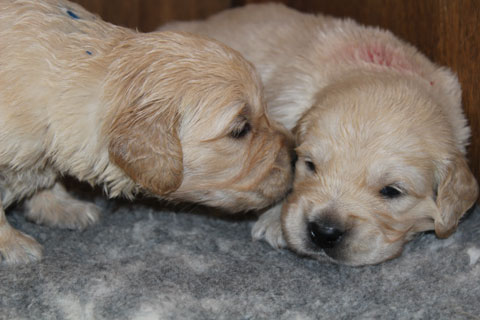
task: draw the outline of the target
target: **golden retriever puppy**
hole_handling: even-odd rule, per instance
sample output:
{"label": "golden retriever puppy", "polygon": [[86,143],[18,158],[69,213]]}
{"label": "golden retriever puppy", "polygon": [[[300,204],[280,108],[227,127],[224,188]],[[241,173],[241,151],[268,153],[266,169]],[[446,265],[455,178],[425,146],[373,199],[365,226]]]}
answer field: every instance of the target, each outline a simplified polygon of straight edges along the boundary
{"label": "golden retriever puppy", "polygon": [[72,199],[57,179],[65,174],[93,184],[100,184],[111,197],[124,195],[129,198],[141,193],[169,200],[193,201],[234,211],[262,208],[281,198],[290,187],[292,172],[290,163],[288,131],[266,117],[260,81],[253,67],[238,53],[217,42],[196,36],[172,32],[143,34],[104,22],[75,4],[59,0],[5,0],[0,4],[0,256],[7,264],[40,259],[42,247],[30,237],[11,227],[6,220],[4,209],[15,201],[26,198],[27,217],[35,222],[69,228],[82,228],[96,221],[100,211],[95,205]]}
{"label": "golden retriever puppy", "polygon": [[328,257],[333,261],[350,265],[375,264],[399,255],[404,244],[417,233],[433,229],[440,238],[448,237],[455,229],[460,218],[475,202],[478,192],[477,184],[465,160],[465,150],[470,134],[461,106],[461,90],[457,79],[450,71],[431,62],[414,48],[387,31],[359,25],[351,20],[342,20],[320,15],[303,14],[278,4],[246,6],[219,14],[203,22],[178,23],[169,25],[165,29],[186,30],[213,37],[238,50],[257,67],[264,83],[269,113],[295,133],[298,157],[293,191],[281,206],[274,207],[262,216],[253,229],[254,238],[264,238],[275,247],[288,246],[298,253],[315,257]]}

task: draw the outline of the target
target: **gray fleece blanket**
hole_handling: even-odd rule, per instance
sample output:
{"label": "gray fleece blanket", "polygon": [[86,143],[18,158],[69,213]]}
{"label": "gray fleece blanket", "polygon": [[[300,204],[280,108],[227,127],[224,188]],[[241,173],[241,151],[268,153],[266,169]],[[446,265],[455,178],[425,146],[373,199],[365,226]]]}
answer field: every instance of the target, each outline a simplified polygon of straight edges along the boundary
{"label": "gray fleece blanket", "polygon": [[357,319],[480,319],[480,209],[478,208],[463,221],[454,235],[446,240],[439,240],[432,234],[424,234],[410,243],[400,258],[378,265],[354,268],[300,257],[289,251],[276,251],[263,242],[253,242],[250,237],[251,220],[245,218],[237,220],[205,214],[210,210],[193,207],[167,208],[153,202],[140,201],[131,203],[97,198],[96,202],[105,209],[101,223],[82,231],[59,230],[32,224],[24,220],[21,206],[11,209],[8,218],[12,225],[33,236],[45,246],[44,258],[40,263],[17,266],[0,265],[0,319]]}

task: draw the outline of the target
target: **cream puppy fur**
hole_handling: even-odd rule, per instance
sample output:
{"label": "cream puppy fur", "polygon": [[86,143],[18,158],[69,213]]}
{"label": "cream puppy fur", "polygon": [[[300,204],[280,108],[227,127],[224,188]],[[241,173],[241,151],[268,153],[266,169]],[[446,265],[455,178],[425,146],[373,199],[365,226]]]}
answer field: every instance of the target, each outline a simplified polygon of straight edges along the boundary
{"label": "cream puppy fur", "polygon": [[257,67],[264,83],[269,113],[295,133],[298,157],[293,191],[281,206],[274,207],[262,216],[253,229],[253,238],[264,238],[275,247],[288,246],[298,253],[315,257],[329,257],[332,261],[352,265],[375,264],[399,255],[405,243],[417,233],[433,229],[439,237],[448,237],[455,229],[460,218],[476,202],[478,191],[477,184],[465,160],[465,150],[470,134],[461,106],[461,90],[457,79],[448,69],[437,66],[416,50],[387,31],[360,25],[351,20],[342,20],[320,15],[303,14],[278,4],[248,6],[218,14],[203,22],[177,23],[167,25],[165,29],[184,30],[210,36],[238,50]]}
{"label": "cream puppy fur", "polygon": [[32,238],[11,227],[6,219],[4,209],[14,202],[26,198],[27,217],[35,222],[69,228],[82,228],[97,221],[100,210],[92,204],[73,199],[57,179],[63,175],[69,175],[93,185],[101,184],[110,197],[123,196],[130,198],[139,193],[175,201],[192,201],[236,211],[262,208],[282,198],[291,185],[291,167],[289,133],[266,116],[261,84],[253,67],[241,55],[218,42],[201,37],[173,32],[142,34],[104,22],[74,3],[57,0],[5,0],[0,3],[0,255],[6,263],[25,262],[41,258],[41,246]]}

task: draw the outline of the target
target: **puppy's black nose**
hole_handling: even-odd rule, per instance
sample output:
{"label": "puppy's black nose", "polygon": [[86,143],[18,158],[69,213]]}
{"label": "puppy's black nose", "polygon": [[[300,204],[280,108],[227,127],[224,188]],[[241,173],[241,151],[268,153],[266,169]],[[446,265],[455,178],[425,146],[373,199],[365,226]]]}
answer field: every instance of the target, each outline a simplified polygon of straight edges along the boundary
{"label": "puppy's black nose", "polygon": [[321,224],[323,223],[310,222],[307,227],[310,238],[313,243],[317,246],[323,249],[327,249],[332,248],[338,243],[339,243],[344,233],[344,232],[334,226],[330,224]]}

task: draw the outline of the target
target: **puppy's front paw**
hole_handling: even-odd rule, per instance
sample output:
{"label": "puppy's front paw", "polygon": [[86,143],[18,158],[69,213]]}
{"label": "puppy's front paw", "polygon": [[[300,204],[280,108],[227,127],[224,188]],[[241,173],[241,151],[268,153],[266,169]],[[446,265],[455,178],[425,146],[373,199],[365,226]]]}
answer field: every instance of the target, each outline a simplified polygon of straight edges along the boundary
{"label": "puppy's front paw", "polygon": [[252,238],[255,240],[264,240],[270,244],[273,247],[277,249],[281,248],[285,248],[287,245],[282,233],[281,224],[281,205],[277,205],[266,212],[260,216],[258,220],[254,225],[252,229]]}
{"label": "puppy's front paw", "polygon": [[31,262],[40,260],[42,256],[42,246],[35,240],[31,237],[13,228],[9,224],[5,224],[0,227],[0,262],[11,264],[18,264]]}
{"label": "puppy's front paw", "polygon": [[61,185],[57,183],[51,190],[44,190],[36,194],[26,202],[26,210],[27,208],[26,218],[38,224],[70,229],[82,229],[97,222],[100,217],[100,208],[91,203],[78,200],[70,196]]}

